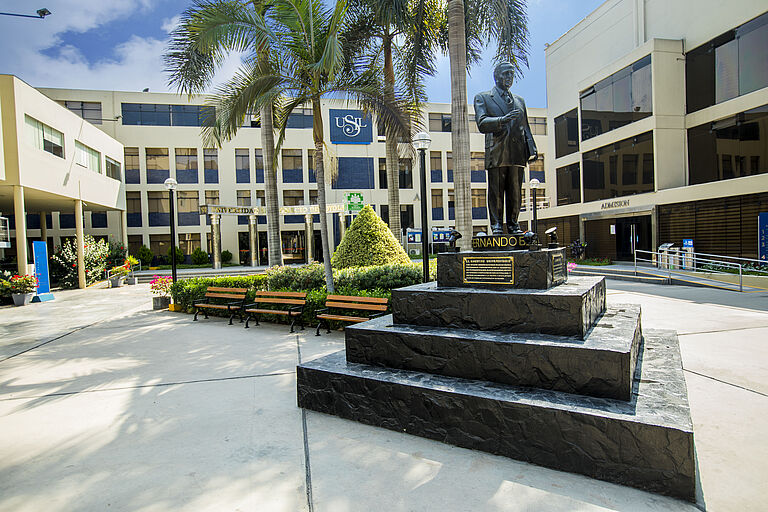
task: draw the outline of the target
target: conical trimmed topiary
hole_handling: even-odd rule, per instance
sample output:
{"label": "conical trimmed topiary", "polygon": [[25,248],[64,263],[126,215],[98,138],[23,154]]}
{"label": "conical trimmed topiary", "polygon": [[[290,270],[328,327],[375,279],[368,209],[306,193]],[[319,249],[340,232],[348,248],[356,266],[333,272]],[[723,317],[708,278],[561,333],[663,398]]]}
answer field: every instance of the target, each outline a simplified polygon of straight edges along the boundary
{"label": "conical trimmed topiary", "polygon": [[406,253],[383,221],[379,218],[370,205],[366,205],[352,223],[332,257],[332,264],[334,268],[340,268],[383,265],[388,264],[409,264],[410,260]]}

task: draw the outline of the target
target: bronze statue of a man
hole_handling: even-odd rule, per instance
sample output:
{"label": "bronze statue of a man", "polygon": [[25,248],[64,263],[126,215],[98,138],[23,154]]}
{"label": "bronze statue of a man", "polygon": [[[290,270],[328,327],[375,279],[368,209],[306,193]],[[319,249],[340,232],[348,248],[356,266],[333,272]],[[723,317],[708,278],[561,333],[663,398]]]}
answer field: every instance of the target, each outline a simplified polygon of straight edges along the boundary
{"label": "bronze statue of a man", "polygon": [[529,125],[525,103],[521,97],[510,93],[509,88],[513,85],[514,69],[512,65],[506,62],[497,65],[494,71],[495,87],[490,91],[479,93],[474,97],[475,118],[480,132],[485,134],[485,166],[488,177],[487,203],[493,235],[503,234],[503,223],[505,210],[508,233],[522,233],[517,221],[521,205],[522,183],[524,179],[524,168],[529,160],[536,160],[537,150]]}

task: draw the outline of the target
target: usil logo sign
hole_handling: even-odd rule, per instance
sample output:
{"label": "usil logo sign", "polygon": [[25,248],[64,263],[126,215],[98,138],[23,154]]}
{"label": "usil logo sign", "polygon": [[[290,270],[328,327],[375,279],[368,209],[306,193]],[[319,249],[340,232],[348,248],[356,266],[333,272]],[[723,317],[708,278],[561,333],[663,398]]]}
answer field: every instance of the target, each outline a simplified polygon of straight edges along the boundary
{"label": "usil logo sign", "polygon": [[348,114],[344,116],[337,116],[335,119],[336,126],[341,129],[346,136],[351,137],[355,137],[359,135],[362,129],[368,126],[367,124],[363,124],[363,117],[356,117],[351,114]]}

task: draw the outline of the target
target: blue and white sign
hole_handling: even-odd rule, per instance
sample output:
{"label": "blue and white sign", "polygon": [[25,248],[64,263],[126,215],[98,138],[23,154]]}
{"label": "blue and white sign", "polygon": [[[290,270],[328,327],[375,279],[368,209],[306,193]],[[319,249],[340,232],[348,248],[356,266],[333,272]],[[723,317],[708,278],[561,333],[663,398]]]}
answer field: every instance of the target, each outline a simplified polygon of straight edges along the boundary
{"label": "blue and white sign", "polygon": [[688,248],[688,247],[693,248],[693,239],[683,239],[683,247]]}
{"label": "blue and white sign", "polygon": [[329,113],[331,129],[330,134],[332,144],[372,144],[372,117],[369,115],[364,115],[360,110],[338,109],[330,109]]}
{"label": "blue and white sign", "polygon": [[36,295],[33,299],[33,302],[43,302],[53,300],[54,296],[50,291],[50,283],[48,262],[47,249],[47,244],[43,241],[33,241],[33,248],[35,275],[38,282]]}
{"label": "blue and white sign", "polygon": [[438,243],[448,243],[450,238],[450,230],[432,230],[432,238],[433,242]]}
{"label": "blue and white sign", "polygon": [[768,212],[761,212],[758,216],[758,258],[762,261],[768,261]]}

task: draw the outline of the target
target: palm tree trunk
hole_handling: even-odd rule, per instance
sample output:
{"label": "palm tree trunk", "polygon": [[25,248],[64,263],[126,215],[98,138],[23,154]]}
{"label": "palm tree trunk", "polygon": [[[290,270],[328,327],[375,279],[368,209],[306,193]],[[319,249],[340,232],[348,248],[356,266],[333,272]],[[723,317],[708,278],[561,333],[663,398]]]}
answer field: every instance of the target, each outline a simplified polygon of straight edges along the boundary
{"label": "palm tree trunk", "polygon": [[312,98],[313,112],[313,134],[315,146],[315,155],[314,162],[316,178],[318,190],[318,204],[320,220],[321,242],[323,255],[323,259],[327,290],[330,294],[334,292],[333,276],[331,264],[331,258],[328,235],[328,226],[326,210],[326,187],[324,171],[323,142],[324,144],[323,123],[321,114],[320,101],[319,95]]}
{"label": "palm tree trunk", "polygon": [[282,265],[282,258],[279,213],[279,202],[276,171],[274,163],[274,134],[272,105],[268,103],[261,110],[261,135],[264,171],[266,187],[265,200],[267,211],[268,249],[269,256],[268,260],[270,266]]}
{"label": "palm tree trunk", "polygon": [[[399,183],[399,158],[396,137],[390,133],[390,130],[386,130],[386,140],[385,144],[386,156],[386,166],[388,197],[389,220],[388,224],[397,241],[402,241],[402,232],[400,212]],[[383,41],[384,53],[385,94],[391,103],[394,99],[394,86],[395,80],[392,56],[392,41],[389,36],[385,36]]]}
{"label": "palm tree trunk", "polygon": [[457,242],[462,250],[467,250],[471,247],[472,227],[471,198],[469,129],[467,107],[466,78],[466,58],[465,15],[463,0],[448,0],[449,50],[451,85],[452,154],[454,171],[454,182],[456,217],[456,228],[464,237]]}

